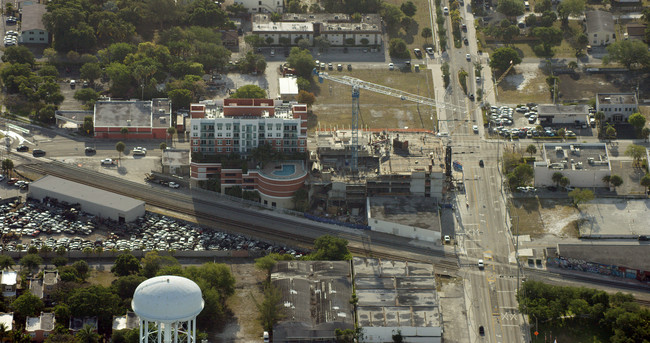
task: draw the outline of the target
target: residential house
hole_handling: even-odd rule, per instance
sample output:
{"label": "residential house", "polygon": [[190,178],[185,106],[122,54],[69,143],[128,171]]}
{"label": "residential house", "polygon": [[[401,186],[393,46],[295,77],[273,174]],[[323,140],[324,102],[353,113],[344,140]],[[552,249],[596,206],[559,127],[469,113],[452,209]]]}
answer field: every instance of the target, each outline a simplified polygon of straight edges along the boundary
{"label": "residential house", "polygon": [[34,278],[30,280],[29,289],[32,294],[40,298],[45,300],[49,300],[50,296],[59,280],[58,270],[45,270],[43,273],[43,278]]}
{"label": "residential house", "polygon": [[602,45],[606,45],[615,42],[615,26],[613,17],[611,13],[606,11],[595,10],[586,12],[586,32],[591,46]]}
{"label": "residential house", "polygon": [[[13,330],[13,312],[8,312],[10,313],[0,313],[0,325],[4,325],[4,330],[9,331]],[[7,337],[3,337],[5,338],[0,339],[1,342],[9,342],[11,338]]]}
{"label": "residential house", "polygon": [[283,0],[235,0],[233,4],[240,4],[247,9],[249,13],[253,14],[258,13],[271,13],[275,12],[279,13],[283,13]]}
{"label": "residential house", "polygon": [[638,100],[635,93],[599,93],[596,97],[596,112],[603,112],[605,116],[605,120],[609,122],[626,122],[629,116],[634,113],[638,112]]}
{"label": "residential house", "polygon": [[20,40],[21,44],[49,44],[49,36],[42,19],[43,16],[47,11],[46,5],[34,2],[25,1],[21,3],[21,31]]}
{"label": "residential house", "polygon": [[125,315],[119,316],[113,316],[112,329],[114,331],[127,329],[128,330],[139,327],[139,317],[135,313],[131,311],[127,311]]}
{"label": "residential house", "polygon": [[2,284],[2,293],[4,297],[16,296],[17,278],[18,273],[14,271],[2,271],[2,275],[0,281],[1,286]]}
{"label": "residential house", "polygon": [[30,335],[32,342],[43,342],[53,331],[55,327],[55,318],[54,313],[47,313],[41,312],[41,315],[38,317],[27,317],[26,322],[25,329],[26,333]]}
{"label": "residential house", "polygon": [[635,23],[631,23],[626,26],[626,38],[632,40],[638,40],[645,41],[645,34],[647,26],[646,24]]}
{"label": "residential house", "polygon": [[83,327],[87,325],[91,326],[94,330],[96,333],[98,326],[98,319],[95,315],[94,317],[85,317],[81,318],[77,317],[71,317],[70,319],[69,326],[69,330],[76,334],[76,332],[80,331]]}

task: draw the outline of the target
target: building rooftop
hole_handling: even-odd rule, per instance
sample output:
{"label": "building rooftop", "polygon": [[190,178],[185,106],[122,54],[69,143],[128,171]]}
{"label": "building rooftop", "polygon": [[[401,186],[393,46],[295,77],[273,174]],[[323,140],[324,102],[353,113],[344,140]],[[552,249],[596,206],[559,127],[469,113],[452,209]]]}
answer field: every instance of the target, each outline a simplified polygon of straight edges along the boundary
{"label": "building rooftop", "polygon": [[127,212],[136,207],[142,206],[143,201],[135,199],[81,184],[49,175],[37,180],[30,185],[30,189],[36,187],[49,190],[52,192],[62,194],[92,203],[100,204],[103,206],[108,206]]}
{"label": "building rooftop", "polygon": [[43,280],[43,284],[47,286],[54,285],[58,283],[58,271],[56,270],[45,270],[44,273]]}
{"label": "building rooftop", "polygon": [[34,332],[40,330],[48,332],[54,330],[55,324],[55,318],[54,313],[44,313],[42,311],[40,317],[26,317],[26,325],[25,330],[28,332]]}
{"label": "building rooftop", "polygon": [[43,280],[38,278],[33,278],[31,279],[30,280],[29,289],[32,294],[42,299],[44,295],[43,290]]}
{"label": "building rooftop", "polygon": [[173,149],[169,148],[164,150],[162,156],[162,164],[166,166],[179,166],[188,165],[190,158],[190,154],[189,150]]}
{"label": "building rooftop", "polygon": [[429,198],[418,196],[392,197],[379,197],[375,196],[368,198],[369,202],[369,212],[370,222],[374,219],[382,220],[425,229],[441,232],[441,221],[439,215],[437,204]]}
{"label": "building rooftop", "polygon": [[98,325],[98,318],[95,316],[91,317],[85,317],[81,318],[77,317],[71,317],[70,320],[69,325],[69,329],[73,331],[77,331],[81,330],[84,326],[88,325],[94,328],[95,329],[97,329]]}
{"label": "building rooftop", "polygon": [[645,38],[645,31],[647,26],[646,24],[636,23],[631,23],[626,26],[628,36],[631,38],[636,37],[643,39]]}
{"label": "building rooftop", "polygon": [[7,331],[11,331],[13,328],[13,312],[8,312],[10,313],[0,313],[0,324],[4,326]]}
{"label": "building rooftop", "polygon": [[280,95],[296,95],[300,92],[298,92],[297,78],[293,77],[281,77],[283,78],[279,78],[279,91]]}
{"label": "building rooftop", "polygon": [[587,115],[589,112],[589,105],[571,105],[549,104],[539,104],[538,107],[538,112],[540,116],[544,115],[553,114],[582,114]]}
{"label": "building rooftop", "polygon": [[121,316],[113,316],[112,330],[116,330],[131,329],[135,328],[139,326],[139,318],[134,312],[128,311],[125,315]]}
{"label": "building rooftop", "polygon": [[292,161],[273,161],[265,164],[261,170],[257,170],[258,173],[268,178],[275,179],[295,179],[303,177],[307,172],[307,171],[304,165],[304,161]]}
{"label": "building rooftop", "polygon": [[309,34],[313,33],[314,29],[312,23],[306,23],[284,22],[254,22],[252,30],[254,33],[257,32],[297,32]]}
{"label": "building rooftop", "polygon": [[[604,143],[573,143],[548,143],[543,145],[543,152],[544,160],[548,167],[559,171],[567,169],[572,170],[610,170],[610,163],[607,148]],[[538,165],[539,161],[534,164]]]}
{"label": "building rooftop", "polygon": [[354,257],[353,264],[355,272],[355,289],[358,299],[357,314],[360,327],[436,327],[441,325],[439,302],[435,286],[435,278],[433,265],[424,263],[415,263],[400,261],[391,261],[376,259]]}
{"label": "building rooftop", "polygon": [[349,262],[345,261],[278,261],[271,275],[272,283],[281,291],[284,307],[285,318],[274,326],[274,338],[280,341],[291,340],[297,337],[317,337],[320,332],[321,338],[334,337],[334,328],[346,329],[354,327],[353,308],[349,301],[352,295],[351,272]]}
{"label": "building rooftop", "polygon": [[[610,12],[604,11],[595,10],[593,11],[588,11],[585,13],[586,17],[586,31],[589,33],[605,32],[609,32],[614,33],[615,29],[614,20],[612,15]],[[589,37],[590,39],[593,37]]]}
{"label": "building rooftop", "polygon": [[637,269],[646,271],[650,271],[650,261],[647,257],[650,253],[650,245],[646,245],[635,243],[629,243],[604,244],[597,242],[587,242],[578,244],[557,244],[558,254],[566,258],[571,258],[584,261]]}
{"label": "building rooftop", "polygon": [[95,127],[168,127],[171,125],[171,102],[167,99],[155,99],[147,101],[135,100],[114,100],[104,101],[100,100],[95,103],[94,120]]}
{"label": "building rooftop", "polygon": [[14,271],[2,271],[2,274],[0,282],[3,285],[8,285],[15,286],[17,282],[17,277],[18,273]]}
{"label": "building rooftop", "polygon": [[46,29],[42,19],[43,15],[47,12],[47,8],[45,4],[35,3],[32,2],[28,5],[24,5],[28,2],[21,2],[21,11],[22,15],[21,20],[21,31],[24,32],[32,30],[41,30],[45,31]]}
{"label": "building rooftop", "polygon": [[636,95],[633,93],[597,93],[598,104],[632,104],[636,105],[637,103]]}

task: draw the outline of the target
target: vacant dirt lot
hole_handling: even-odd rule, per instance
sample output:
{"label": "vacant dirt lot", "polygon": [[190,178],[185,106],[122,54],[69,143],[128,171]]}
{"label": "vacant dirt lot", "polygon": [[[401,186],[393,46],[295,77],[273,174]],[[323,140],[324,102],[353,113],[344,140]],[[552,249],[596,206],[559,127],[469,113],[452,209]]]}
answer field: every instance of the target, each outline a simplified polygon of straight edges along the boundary
{"label": "vacant dirt lot", "polygon": [[[634,91],[639,80],[638,75],[618,74],[591,74],[579,73],[576,78],[569,75],[560,75],[560,94],[562,101],[585,100],[594,98],[596,93],[607,93],[630,92]],[[640,90],[644,89],[640,85]],[[642,85],[644,81],[640,81]]]}
{"label": "vacant dirt lot", "polygon": [[[359,99],[360,109],[359,127],[378,128],[415,128],[434,129],[432,119],[433,111],[430,107],[400,100],[399,98],[361,89]],[[316,102],[312,107],[313,113],[308,122],[310,130],[318,129],[319,124],[321,129],[334,128],[349,128],[352,120],[352,108],[351,87],[326,80],[322,84],[318,84],[315,93],[317,97]],[[339,72],[335,70],[328,72],[333,75],[348,75],[366,81],[382,85],[427,97],[433,98],[433,87],[430,73],[426,71],[417,72],[406,72],[396,69],[392,71],[385,69],[358,69],[350,72],[346,70]]]}
{"label": "vacant dirt lot", "polygon": [[538,63],[524,63],[513,68],[505,78],[499,83],[498,88],[497,98],[499,102],[513,104],[518,104],[530,102],[541,103],[546,103],[550,102],[550,93],[545,80],[546,76]]}
{"label": "vacant dirt lot", "polygon": [[570,203],[569,199],[541,199],[535,197],[531,198],[518,198],[512,199],[509,205],[511,214],[513,218],[513,225],[517,225],[517,218],[518,216],[519,235],[529,235],[533,238],[539,238],[545,235],[552,235],[558,237],[577,237],[577,223],[581,218],[580,214]]}

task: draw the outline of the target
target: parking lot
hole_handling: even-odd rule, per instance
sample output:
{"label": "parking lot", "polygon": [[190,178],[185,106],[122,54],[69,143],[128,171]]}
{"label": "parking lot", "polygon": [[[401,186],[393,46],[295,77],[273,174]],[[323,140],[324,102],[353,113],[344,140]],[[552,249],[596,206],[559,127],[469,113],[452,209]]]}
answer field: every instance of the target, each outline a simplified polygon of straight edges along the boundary
{"label": "parking lot", "polygon": [[61,203],[53,199],[47,199],[42,203],[31,199],[24,203],[15,202],[0,206],[0,226],[3,236],[1,251],[20,251],[25,252],[32,246],[40,250],[45,248],[54,251],[97,251],[99,247],[104,250],[150,251],[154,250],[165,251],[171,250],[180,251],[219,251],[242,250],[287,253],[299,257],[304,253],[289,248],[277,246],[236,235],[205,228],[148,212],[133,223],[121,224],[114,221],[93,216],[81,211],[77,205]]}
{"label": "parking lot", "polygon": [[488,124],[488,133],[492,135],[499,135],[506,138],[527,138],[550,137],[556,137],[560,135],[560,129],[564,129],[564,134],[566,138],[574,138],[578,136],[593,136],[592,126],[584,125],[579,126],[567,124],[549,124],[539,121],[537,110],[537,105],[533,103],[517,107],[505,106],[498,107],[492,105],[487,114]]}

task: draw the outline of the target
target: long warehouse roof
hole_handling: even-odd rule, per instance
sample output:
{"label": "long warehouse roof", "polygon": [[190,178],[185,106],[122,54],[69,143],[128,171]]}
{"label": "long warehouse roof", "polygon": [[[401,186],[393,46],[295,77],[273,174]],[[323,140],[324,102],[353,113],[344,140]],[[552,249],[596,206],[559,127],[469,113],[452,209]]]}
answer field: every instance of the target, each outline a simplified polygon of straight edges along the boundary
{"label": "long warehouse roof", "polygon": [[128,211],[143,204],[143,201],[121,195],[85,185],[49,175],[48,175],[30,184],[30,189],[39,188],[47,190],[51,192],[76,198],[82,201],[99,204],[123,211]]}

